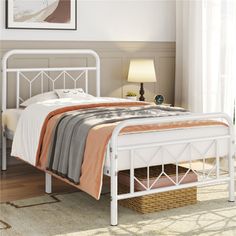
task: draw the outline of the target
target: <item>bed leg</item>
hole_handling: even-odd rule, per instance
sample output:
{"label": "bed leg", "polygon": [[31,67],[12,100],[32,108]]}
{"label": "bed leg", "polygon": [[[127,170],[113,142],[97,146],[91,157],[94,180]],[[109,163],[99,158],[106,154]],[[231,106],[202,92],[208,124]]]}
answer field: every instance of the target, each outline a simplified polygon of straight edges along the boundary
{"label": "bed leg", "polygon": [[110,214],[110,222],[111,226],[117,226],[118,224],[118,198],[117,200],[118,192],[118,179],[117,164],[117,160],[116,158],[112,158],[113,160],[111,163],[111,180],[110,184],[111,194]]}
{"label": "bed leg", "polygon": [[49,194],[52,193],[52,177],[49,173],[45,173],[45,192]]}
{"label": "bed leg", "polygon": [[6,146],[7,140],[5,136],[4,135],[3,133],[2,138],[2,171],[8,170],[7,169],[7,153]]}
{"label": "bed leg", "polygon": [[110,208],[111,206],[111,211],[110,215],[111,219],[110,220],[111,226],[117,226],[118,224],[118,208],[117,191],[117,177],[114,176],[112,181],[112,177],[111,179],[111,204]]}
{"label": "bed leg", "polygon": [[234,155],[232,150],[234,145],[230,144],[228,159],[229,171],[230,180],[229,181],[229,202],[234,202],[235,200],[235,188],[234,183],[235,185],[234,178]]}

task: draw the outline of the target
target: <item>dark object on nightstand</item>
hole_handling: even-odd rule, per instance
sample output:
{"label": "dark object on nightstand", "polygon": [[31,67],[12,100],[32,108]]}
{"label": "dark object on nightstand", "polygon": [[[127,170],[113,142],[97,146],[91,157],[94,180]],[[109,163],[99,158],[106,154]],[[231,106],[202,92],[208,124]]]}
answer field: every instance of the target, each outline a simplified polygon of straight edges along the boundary
{"label": "dark object on nightstand", "polygon": [[145,99],[143,95],[144,95],[144,90],[143,83],[140,83],[140,91],[139,89],[140,94],[139,101],[145,101]]}
{"label": "dark object on nightstand", "polygon": [[163,104],[164,100],[164,96],[160,95],[157,95],[155,98],[155,102],[158,106],[159,105]]}

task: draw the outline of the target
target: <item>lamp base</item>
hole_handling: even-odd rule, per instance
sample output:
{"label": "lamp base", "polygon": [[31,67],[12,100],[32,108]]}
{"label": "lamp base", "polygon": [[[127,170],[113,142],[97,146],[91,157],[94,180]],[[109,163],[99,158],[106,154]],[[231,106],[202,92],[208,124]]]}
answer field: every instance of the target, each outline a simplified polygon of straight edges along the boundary
{"label": "lamp base", "polygon": [[139,90],[140,94],[139,101],[145,101],[145,97],[143,96],[145,92],[144,91],[144,87],[142,82],[140,85],[140,92]]}

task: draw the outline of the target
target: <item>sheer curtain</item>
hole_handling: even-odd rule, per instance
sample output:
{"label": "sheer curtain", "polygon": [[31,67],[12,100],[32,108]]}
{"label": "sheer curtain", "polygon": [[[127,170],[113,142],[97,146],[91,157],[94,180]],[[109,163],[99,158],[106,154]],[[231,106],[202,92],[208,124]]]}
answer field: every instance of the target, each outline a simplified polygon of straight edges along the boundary
{"label": "sheer curtain", "polygon": [[180,0],[176,2],[176,80],[175,99],[176,105],[185,107],[194,112],[213,112],[220,111],[228,113],[232,118],[234,115],[234,103],[236,96],[236,0]]}

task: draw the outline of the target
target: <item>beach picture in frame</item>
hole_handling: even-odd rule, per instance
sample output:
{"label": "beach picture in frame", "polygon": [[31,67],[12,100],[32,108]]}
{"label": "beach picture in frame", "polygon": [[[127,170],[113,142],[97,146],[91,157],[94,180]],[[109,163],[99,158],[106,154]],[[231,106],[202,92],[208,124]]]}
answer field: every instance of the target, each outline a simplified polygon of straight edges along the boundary
{"label": "beach picture in frame", "polygon": [[77,30],[77,0],[6,0],[6,29],[36,29],[73,30]]}

